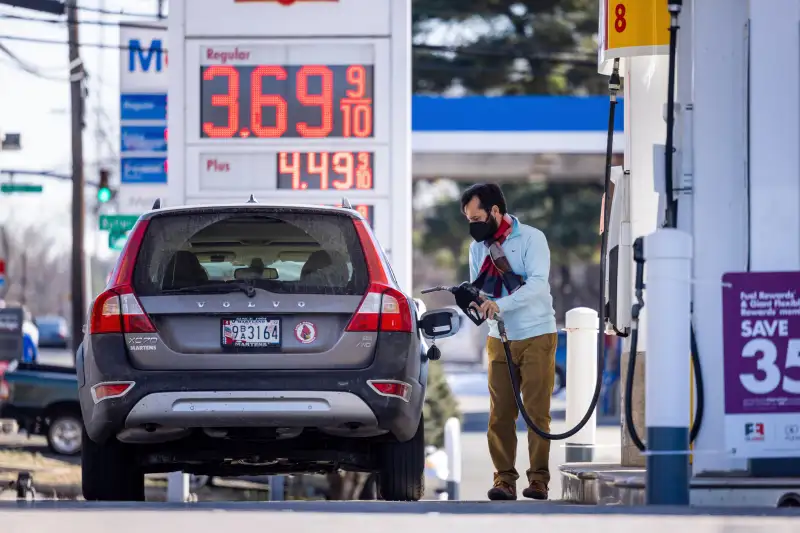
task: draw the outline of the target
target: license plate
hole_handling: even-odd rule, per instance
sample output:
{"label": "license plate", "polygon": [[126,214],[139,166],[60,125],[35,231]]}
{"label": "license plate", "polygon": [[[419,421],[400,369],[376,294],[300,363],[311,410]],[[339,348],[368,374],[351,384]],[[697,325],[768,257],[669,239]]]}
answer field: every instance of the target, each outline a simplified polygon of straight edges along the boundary
{"label": "license plate", "polygon": [[236,348],[270,348],[279,347],[281,343],[281,323],[279,319],[258,317],[232,318],[222,319],[221,330],[221,341],[223,347]]}

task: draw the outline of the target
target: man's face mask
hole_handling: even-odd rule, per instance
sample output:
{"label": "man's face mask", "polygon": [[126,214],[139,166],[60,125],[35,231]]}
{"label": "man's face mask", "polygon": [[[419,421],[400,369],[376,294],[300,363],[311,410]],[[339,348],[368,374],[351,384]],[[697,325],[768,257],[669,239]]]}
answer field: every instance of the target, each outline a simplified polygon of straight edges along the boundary
{"label": "man's face mask", "polygon": [[498,225],[492,216],[489,214],[486,221],[475,221],[470,223],[470,234],[475,241],[482,242],[492,237],[498,229]]}

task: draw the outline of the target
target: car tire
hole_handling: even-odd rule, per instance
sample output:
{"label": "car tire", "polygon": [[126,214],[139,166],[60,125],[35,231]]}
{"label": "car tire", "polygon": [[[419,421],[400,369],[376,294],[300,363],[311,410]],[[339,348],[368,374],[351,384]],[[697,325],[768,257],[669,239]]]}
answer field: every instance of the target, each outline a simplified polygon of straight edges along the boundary
{"label": "car tire", "polygon": [[89,438],[84,427],[81,458],[82,462],[82,490],[85,501],[145,501],[144,484],[144,474],[137,464],[136,457],[131,448],[119,442],[116,438],[112,437],[102,444],[98,444]]}
{"label": "car tire", "polygon": [[421,499],[424,493],[425,442],[424,437],[424,420],[421,416],[416,434],[408,442],[392,442],[384,444],[381,449],[380,460],[379,484],[380,498],[386,501],[417,501]]}
{"label": "car tire", "polygon": [[47,426],[46,438],[49,449],[55,454],[67,456],[75,456],[81,452],[83,437],[83,424],[80,414],[73,413],[68,411],[61,411],[49,416],[49,422]]}
{"label": "car tire", "polygon": [[553,391],[554,396],[562,392],[566,385],[566,376],[564,370],[560,366],[556,366],[555,373],[555,377]]}

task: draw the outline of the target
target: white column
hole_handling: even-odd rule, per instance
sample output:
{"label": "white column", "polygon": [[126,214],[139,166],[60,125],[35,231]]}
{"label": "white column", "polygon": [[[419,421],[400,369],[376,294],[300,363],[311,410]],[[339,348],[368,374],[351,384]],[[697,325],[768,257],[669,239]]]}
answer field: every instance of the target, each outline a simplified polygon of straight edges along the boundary
{"label": "white column", "polygon": [[751,70],[750,93],[750,202],[751,268],[755,271],[792,271],[800,268],[800,2],[795,0],[750,1],[750,58]]}
{"label": "white column", "polygon": [[705,383],[705,415],[702,428],[694,446],[693,471],[695,475],[703,472],[726,471],[746,468],[746,462],[732,460],[719,451],[724,449],[721,277],[724,272],[744,270],[746,263],[746,100],[745,27],[748,15],[748,0],[693,0],[692,32],[694,85],[693,114],[694,212],[693,216],[694,268],[693,300],[697,342]]}
{"label": "white column", "polygon": [[[656,230],[658,216],[658,196],[655,191],[653,145],[665,143],[666,129],[663,113],[666,102],[668,60],[665,56],[631,57],[625,61],[624,86],[625,126],[625,135],[626,143],[624,161],[625,169],[630,170],[630,208],[632,241]],[[645,346],[647,333],[646,327],[641,327],[639,333],[639,346]],[[640,316],[640,322],[645,323],[644,317],[647,311],[645,310]],[[630,338],[624,343],[628,351]]]}
{"label": "white column", "polygon": [[645,238],[646,278],[647,296],[644,307],[649,308],[648,320],[652,325],[645,348],[648,358],[646,369],[646,435],[647,457],[647,504],[689,505],[688,457],[690,413],[690,358],[690,339],[689,324],[691,300],[691,274],[692,240],[690,235],[680,230],[667,228],[658,230]]}
{"label": "white column", "polygon": [[[597,375],[597,359],[598,313],[591,308],[574,308],[567,312],[565,318],[565,328],[567,332],[567,365],[566,402],[566,428],[576,427],[589,408],[596,385]],[[592,462],[594,458],[594,449],[596,442],[596,409],[594,409],[591,417],[580,431],[565,440],[565,462]]]}
{"label": "white column", "polygon": [[[666,126],[663,115],[667,92],[668,60],[667,56],[632,57],[624,61],[625,151],[625,169],[630,170],[630,207],[632,240],[655,231],[658,217],[658,196],[655,192],[654,181],[654,144],[664,144],[666,136]],[[643,418],[644,412],[643,388],[644,380],[641,370],[636,372],[634,383],[634,398],[627,398],[622,401],[632,403],[634,419],[641,435],[644,430]],[[624,416],[621,416],[623,427],[621,434],[623,466],[644,466],[644,461],[635,448],[624,424]],[[647,339],[646,316],[648,311],[646,306],[640,316],[638,352],[643,352]],[[624,339],[621,376],[624,380],[627,376],[627,362],[630,352],[630,337]],[[637,368],[641,369],[646,363],[645,357],[640,356],[637,360]],[[631,276],[631,290],[633,295],[635,277]],[[635,272],[635,264],[630,272]]]}

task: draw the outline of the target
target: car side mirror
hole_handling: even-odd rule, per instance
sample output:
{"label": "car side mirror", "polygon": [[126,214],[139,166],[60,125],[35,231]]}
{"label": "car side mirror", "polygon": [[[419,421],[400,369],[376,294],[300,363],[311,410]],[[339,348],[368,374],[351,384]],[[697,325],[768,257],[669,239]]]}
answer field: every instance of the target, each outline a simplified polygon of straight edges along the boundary
{"label": "car side mirror", "polygon": [[425,312],[418,322],[419,327],[424,337],[432,340],[449,337],[454,335],[460,330],[461,324],[461,319],[457,311],[453,309],[442,309]]}

